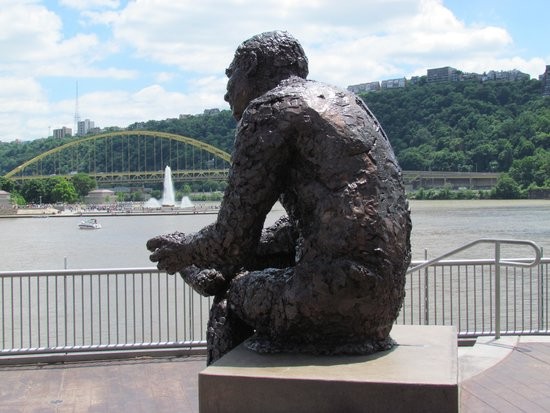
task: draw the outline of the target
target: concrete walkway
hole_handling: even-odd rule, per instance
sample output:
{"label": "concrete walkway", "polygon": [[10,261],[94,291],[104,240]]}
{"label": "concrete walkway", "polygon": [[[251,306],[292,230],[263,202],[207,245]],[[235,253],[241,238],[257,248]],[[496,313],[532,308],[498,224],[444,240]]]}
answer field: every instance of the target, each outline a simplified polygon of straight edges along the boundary
{"label": "concrete walkway", "polygon": [[[472,353],[459,358],[459,367],[464,375],[465,380],[461,382],[461,412],[550,412],[550,337],[525,336],[518,339],[514,337],[501,338],[500,340],[486,339],[477,344]],[[478,373],[472,375],[468,373]]]}
{"label": "concrete walkway", "polygon": [[[198,373],[205,368],[205,359],[201,357],[182,357],[178,358],[145,358],[123,361],[112,361],[5,367],[0,367],[0,413],[38,412],[198,412]],[[479,339],[474,347],[459,347],[459,376],[461,383],[461,412],[550,412],[550,337],[503,337],[498,340],[488,337]]]}
{"label": "concrete walkway", "polygon": [[130,412],[134,413],[145,412],[151,413],[172,412],[198,412],[198,373],[205,368],[205,357],[183,357],[155,359],[143,358],[136,360],[74,363],[38,366],[0,367],[0,413],[63,412]]}

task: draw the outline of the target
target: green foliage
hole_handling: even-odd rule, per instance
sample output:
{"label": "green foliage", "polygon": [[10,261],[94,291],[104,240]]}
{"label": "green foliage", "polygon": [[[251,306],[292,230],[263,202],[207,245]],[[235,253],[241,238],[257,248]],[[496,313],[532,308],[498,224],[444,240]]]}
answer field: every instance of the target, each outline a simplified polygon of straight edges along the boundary
{"label": "green foliage", "polygon": [[151,121],[133,124],[128,127],[128,130],[143,130],[156,131],[177,134],[200,140],[230,153],[233,149],[233,145],[236,123],[230,110],[224,110],[217,113],[209,114],[184,116],[180,118],[168,119],[160,121]]}
{"label": "green foliage", "polygon": [[505,173],[500,176],[498,180],[496,185],[491,194],[493,198],[506,199],[517,199],[522,197],[522,192],[520,186],[509,174]]}
{"label": "green foliage", "polygon": [[533,184],[539,187],[549,186],[550,178],[550,152],[543,149],[538,149],[534,155],[513,161],[512,165],[509,171],[510,176],[516,182],[524,188],[526,188],[530,185]]}
{"label": "green foliage", "polygon": [[117,203],[118,202],[138,202],[145,201],[145,195],[141,192],[128,192],[126,193],[120,192],[116,194]]}
{"label": "green foliage", "polygon": [[[541,96],[541,86],[538,80],[512,82],[456,82],[435,84],[411,85],[406,88],[364,94],[362,97],[380,121],[391,141],[402,168],[408,170],[474,171],[485,172],[512,172],[512,164],[527,157],[536,156],[548,164],[548,151],[550,147],[550,99]],[[538,182],[548,179],[547,167],[537,164]],[[529,184],[523,179],[517,181],[524,187]],[[542,155],[534,155],[542,150]]]}
{"label": "green foliage", "polygon": [[71,181],[79,197],[85,197],[89,192],[97,187],[97,183],[96,180],[87,174],[81,173],[77,173],[71,177]]}
{"label": "green foliage", "polygon": [[221,201],[223,197],[223,193],[221,192],[204,192],[206,193],[201,193],[191,194],[189,197],[191,201],[208,202],[210,202]]}
{"label": "green foliage", "polygon": [[69,180],[61,178],[63,179],[57,180],[57,181],[49,193],[51,197],[53,203],[75,203],[79,198],[78,194],[73,184]]}
{"label": "green foliage", "polygon": [[46,187],[45,185],[46,181],[41,179],[30,179],[24,181],[19,191],[23,198],[29,203],[36,203],[49,202],[48,196],[46,194]]}
{"label": "green foliage", "polygon": [[15,204],[19,206],[23,206],[27,204],[27,202],[23,196],[16,191],[10,193],[10,200]]}
{"label": "green foliage", "polygon": [[[361,96],[381,122],[391,141],[402,168],[406,170],[432,170],[474,172],[507,172],[523,194],[528,187],[550,187],[550,98],[541,97],[541,83],[537,80],[530,81],[477,83],[472,81],[428,84],[424,81],[401,89],[390,89]],[[76,152],[60,151],[54,156],[44,158],[41,165],[43,175],[67,173],[85,170],[108,171],[121,171],[130,162],[141,167],[134,170],[162,170],[166,163],[159,154],[171,152],[170,141],[163,139],[143,141],[136,140],[134,144],[125,146],[120,142],[107,142],[91,141],[78,145]],[[229,110],[218,112],[131,124],[127,130],[143,130],[173,133],[197,139],[232,153],[236,123]],[[75,139],[69,137],[62,139],[47,138],[26,142],[0,142],[0,176],[37,155]],[[0,187],[10,192],[17,191],[30,202],[52,202],[51,190],[58,182],[40,183],[29,180],[17,186],[2,178]],[[194,182],[180,189],[181,193],[224,190],[226,184],[213,182]],[[71,180],[79,196],[85,195],[91,182],[77,174]],[[445,196],[471,196],[467,194],[456,195],[454,191],[440,191],[423,194],[433,198]],[[91,168],[86,162],[95,152],[107,155]],[[205,166],[210,161],[196,158],[192,162]],[[501,196],[509,183],[506,177],[499,192]]]}
{"label": "green foliage", "polygon": [[427,189],[421,188],[407,195],[410,199],[421,200],[455,200],[478,199],[485,199],[490,197],[490,191],[478,190],[476,191],[468,189],[453,190],[447,187],[437,189],[433,188]]}
{"label": "green foliage", "polygon": [[7,192],[12,192],[15,188],[16,187],[14,181],[8,178],[6,178],[2,176],[0,176],[0,190],[3,190]]}

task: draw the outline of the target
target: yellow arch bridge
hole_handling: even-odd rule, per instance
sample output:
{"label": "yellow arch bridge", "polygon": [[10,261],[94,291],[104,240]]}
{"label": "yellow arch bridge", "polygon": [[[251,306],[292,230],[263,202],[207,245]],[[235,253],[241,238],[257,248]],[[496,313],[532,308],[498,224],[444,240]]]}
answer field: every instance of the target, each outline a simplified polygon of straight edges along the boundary
{"label": "yellow arch bridge", "polygon": [[[171,166],[173,182],[208,181],[227,181],[230,164],[230,155],[221,149],[190,137],[164,132],[137,130],[135,131],[119,131],[88,136],[76,139],[42,153],[8,172],[5,177],[20,180],[48,177],[54,175],[69,176],[78,172],[86,173],[95,178],[100,187],[123,185],[139,186],[163,182],[165,165]],[[499,173],[436,172],[428,171],[404,171],[404,178],[406,185],[413,189],[450,186],[454,188],[464,187],[481,189],[492,188],[496,183]]]}
{"label": "yellow arch bridge", "polygon": [[85,173],[95,178],[99,186],[115,185],[142,185],[162,182],[166,165],[171,167],[173,182],[196,181],[223,181],[227,179],[230,163],[230,155],[221,149],[190,137],[169,133],[153,131],[135,130],[137,131],[118,131],[83,137],[46,151],[20,165],[4,176],[16,180],[44,178],[54,175],[70,176],[76,173]]}

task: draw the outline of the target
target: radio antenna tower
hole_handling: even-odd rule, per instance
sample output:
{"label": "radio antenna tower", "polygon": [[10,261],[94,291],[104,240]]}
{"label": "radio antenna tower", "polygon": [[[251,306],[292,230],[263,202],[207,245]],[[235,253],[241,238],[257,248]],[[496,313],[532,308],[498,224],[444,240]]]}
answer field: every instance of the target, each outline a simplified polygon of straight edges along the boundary
{"label": "radio antenna tower", "polygon": [[78,90],[78,81],[76,81],[76,91],[75,104],[74,123],[74,136],[78,135],[78,125],[80,121],[79,106],[78,97],[79,99]]}

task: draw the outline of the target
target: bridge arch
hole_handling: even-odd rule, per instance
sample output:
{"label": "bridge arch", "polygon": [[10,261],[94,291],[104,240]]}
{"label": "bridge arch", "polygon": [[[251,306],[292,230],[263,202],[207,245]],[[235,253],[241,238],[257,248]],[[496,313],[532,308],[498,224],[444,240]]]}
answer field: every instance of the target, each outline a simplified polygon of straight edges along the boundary
{"label": "bridge arch", "polygon": [[198,140],[186,136],[170,133],[156,131],[136,130],[134,131],[120,131],[104,133],[84,137],[79,139],[73,140],[57,147],[53,148],[38,155],[18,166],[5,175],[6,178],[12,178],[18,174],[22,174],[25,169],[32,165],[37,163],[47,157],[63,151],[69,148],[74,147],[86,142],[111,138],[137,136],[143,137],[160,138],[183,143],[199,149],[208,153],[230,164],[230,155],[226,152],[214,146]]}

